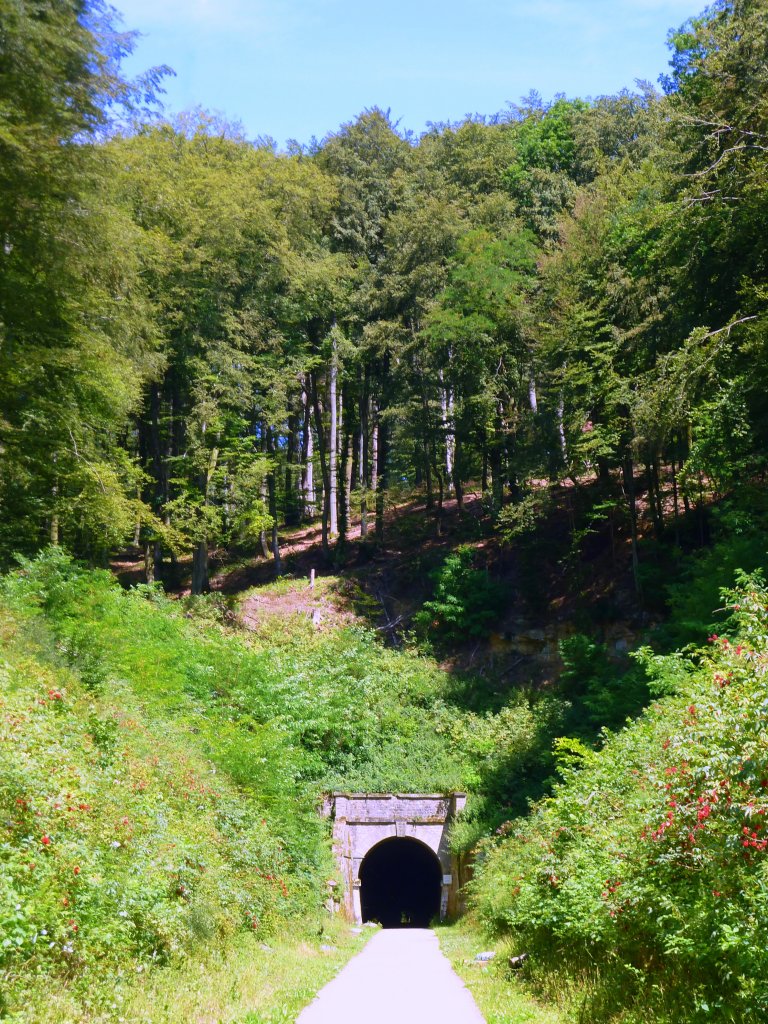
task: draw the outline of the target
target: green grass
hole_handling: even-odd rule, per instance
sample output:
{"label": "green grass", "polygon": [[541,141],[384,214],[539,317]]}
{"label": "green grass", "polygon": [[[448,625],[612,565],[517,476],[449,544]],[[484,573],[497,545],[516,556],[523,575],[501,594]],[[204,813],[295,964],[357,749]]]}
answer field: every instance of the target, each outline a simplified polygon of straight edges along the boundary
{"label": "green grass", "polygon": [[55,982],[33,991],[24,1009],[2,1019],[14,1024],[93,1024],[216,1024],[288,1024],[362,947],[371,933],[367,928],[362,935],[353,935],[346,922],[325,920],[323,935],[319,936],[316,928],[296,934],[296,929],[263,942],[247,935],[208,952],[199,959],[152,972],[128,968],[113,980],[108,998],[90,1010],[68,985]]}
{"label": "green grass", "polygon": [[[441,948],[472,994],[487,1024],[565,1024],[566,1016],[556,1008],[542,1006],[526,988],[519,976],[508,967],[510,950],[506,942],[491,942],[473,922],[465,918],[458,922],[436,928]],[[496,951],[496,957],[488,963],[477,963],[474,958],[480,951]]]}

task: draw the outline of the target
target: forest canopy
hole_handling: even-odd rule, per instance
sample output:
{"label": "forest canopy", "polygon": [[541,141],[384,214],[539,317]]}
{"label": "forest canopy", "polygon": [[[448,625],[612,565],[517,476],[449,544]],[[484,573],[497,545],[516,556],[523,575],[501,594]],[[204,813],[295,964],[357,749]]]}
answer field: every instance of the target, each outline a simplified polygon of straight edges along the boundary
{"label": "forest canopy", "polygon": [[132,84],[120,76],[119,61],[133,44],[101,3],[2,1],[0,91],[0,387],[0,550],[5,561],[54,541],[94,561],[131,540],[143,546],[149,577],[172,578],[177,555],[194,553],[193,591],[206,590],[211,547],[269,542],[280,572],[277,526],[321,517],[325,553],[342,552],[351,516],[361,516],[363,536],[381,537],[392,484],[423,488],[428,512],[437,518],[446,496],[461,502],[468,484],[481,488],[497,521],[538,482],[598,475],[635,536],[635,472],[644,471],[655,528],[661,534],[679,516],[762,466],[767,426],[765,396],[766,16],[763,2],[718,2],[670,35],[672,61],[661,92],[650,86],[594,99],[530,99],[491,117],[433,126],[421,136],[403,135],[382,109],[369,109],[313,146],[284,152],[247,140],[239,129],[200,112],[166,121],[151,111],[163,68]]}

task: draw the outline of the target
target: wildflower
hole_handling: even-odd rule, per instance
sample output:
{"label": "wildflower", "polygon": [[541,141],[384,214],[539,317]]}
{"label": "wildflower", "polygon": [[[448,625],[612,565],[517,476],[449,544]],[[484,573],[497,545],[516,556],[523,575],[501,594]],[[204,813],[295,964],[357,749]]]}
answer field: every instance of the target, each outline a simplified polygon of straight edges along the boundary
{"label": "wildflower", "polygon": [[41,839],[42,846],[43,845],[47,847],[51,844],[51,838],[46,834],[44,834]]}

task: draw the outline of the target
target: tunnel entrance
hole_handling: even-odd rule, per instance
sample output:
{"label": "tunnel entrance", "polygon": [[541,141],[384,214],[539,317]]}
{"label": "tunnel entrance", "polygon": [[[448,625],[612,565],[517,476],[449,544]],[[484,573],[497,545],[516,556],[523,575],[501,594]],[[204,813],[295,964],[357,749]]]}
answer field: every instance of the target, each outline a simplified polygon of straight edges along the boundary
{"label": "tunnel entrance", "polygon": [[426,845],[412,838],[389,838],[380,842],[367,853],[360,866],[361,905],[363,921],[378,921],[384,928],[407,927],[425,928],[440,912],[442,872],[438,858]]}

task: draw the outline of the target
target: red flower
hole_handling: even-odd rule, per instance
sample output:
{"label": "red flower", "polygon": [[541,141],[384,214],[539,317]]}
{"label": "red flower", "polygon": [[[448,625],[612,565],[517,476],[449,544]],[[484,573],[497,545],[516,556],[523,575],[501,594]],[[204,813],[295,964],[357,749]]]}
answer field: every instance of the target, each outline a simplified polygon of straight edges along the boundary
{"label": "red flower", "polygon": [[46,834],[44,834],[41,839],[41,841],[42,845],[46,846],[50,845],[51,841],[51,838]]}

